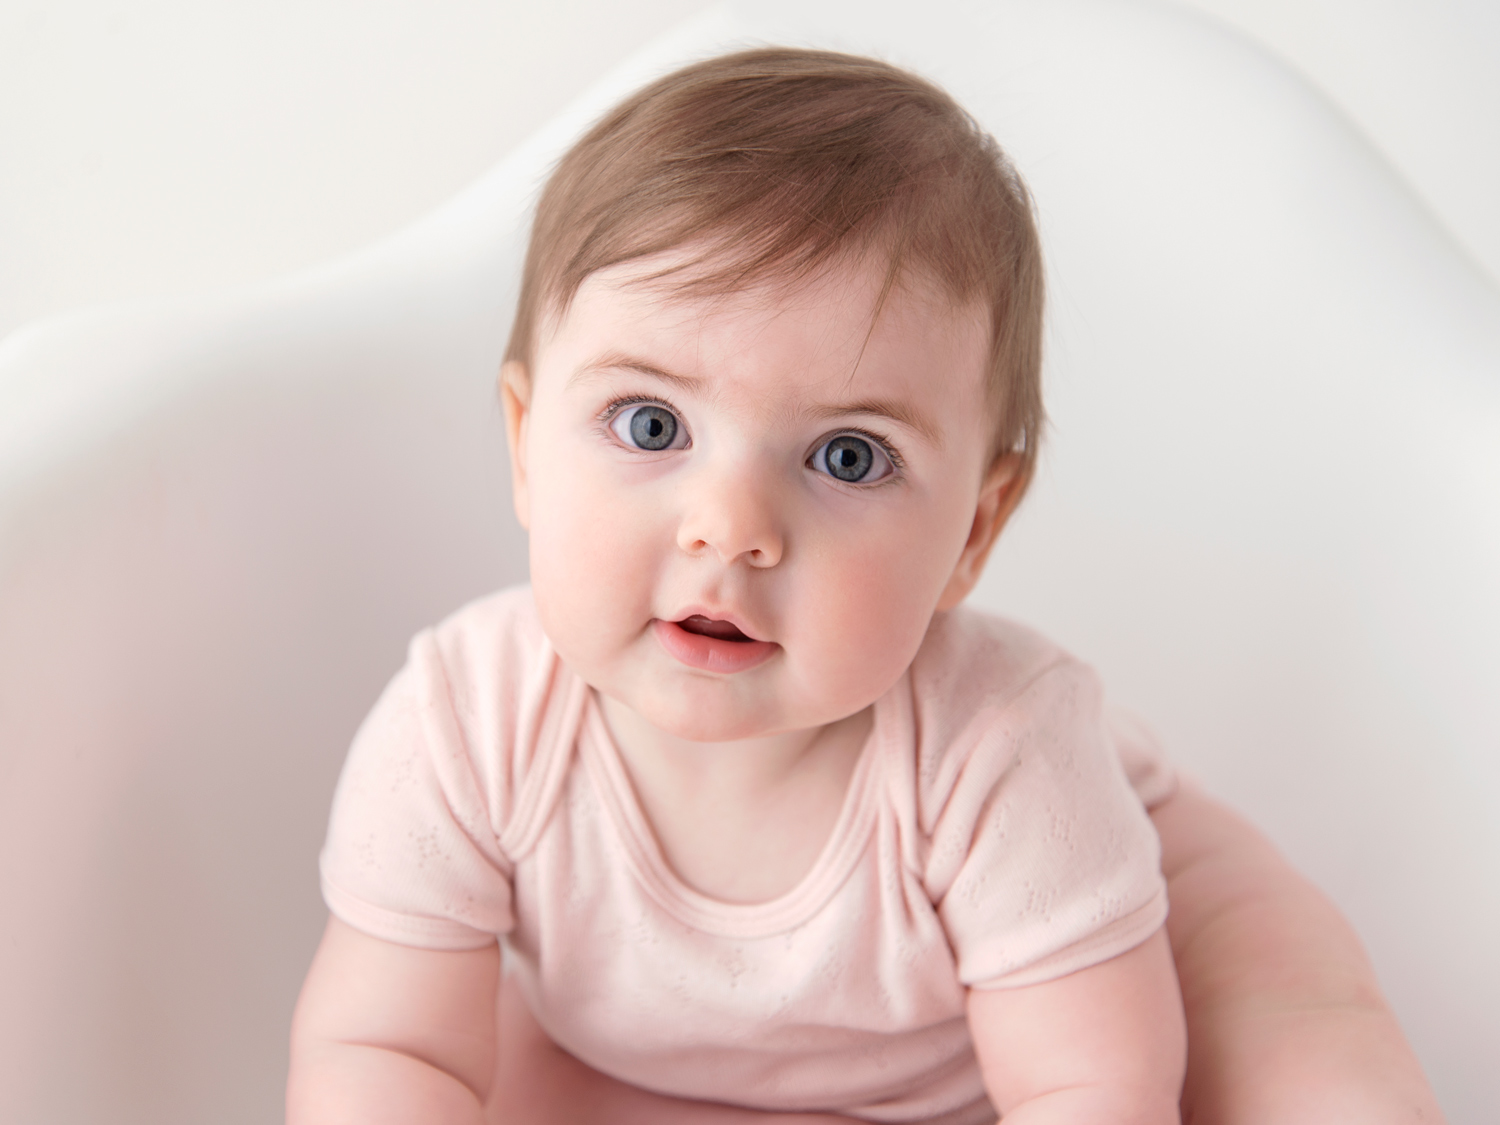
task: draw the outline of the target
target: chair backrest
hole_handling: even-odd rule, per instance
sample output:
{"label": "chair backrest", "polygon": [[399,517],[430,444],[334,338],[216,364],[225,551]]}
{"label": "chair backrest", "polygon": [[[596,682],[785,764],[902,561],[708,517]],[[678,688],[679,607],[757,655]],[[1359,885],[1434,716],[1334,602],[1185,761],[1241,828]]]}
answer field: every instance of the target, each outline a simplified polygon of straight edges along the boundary
{"label": "chair backrest", "polygon": [[415,631],[475,594],[525,577],[524,539],[511,518],[494,379],[508,324],[528,202],[551,160],[586,121],[635,84],[682,61],[751,40],[811,43],[884,55],[944,82],[1013,153],[1036,193],[1051,275],[1050,432],[1042,473],[975,599],[1032,621],[1099,665],[1117,695],[1152,719],[1181,763],[1258,820],[1354,919],[1454,1121],[1478,1120],[1500,1097],[1491,1051],[1500,1038],[1500,894],[1500,374],[1500,300],[1350,128],[1305,85],[1239,40],[1177,10],[1115,0],[1016,0],[1002,5],[817,0],[719,7],[612,73],[563,118],[430,218],[361,255],[284,284],[198,303],[113,310],[20,333],[0,349],[0,900],[5,903],[6,955],[0,959],[0,1121],[261,1122],[280,1114],[287,1019],[323,918],[314,867],[332,785],[350,735]]}

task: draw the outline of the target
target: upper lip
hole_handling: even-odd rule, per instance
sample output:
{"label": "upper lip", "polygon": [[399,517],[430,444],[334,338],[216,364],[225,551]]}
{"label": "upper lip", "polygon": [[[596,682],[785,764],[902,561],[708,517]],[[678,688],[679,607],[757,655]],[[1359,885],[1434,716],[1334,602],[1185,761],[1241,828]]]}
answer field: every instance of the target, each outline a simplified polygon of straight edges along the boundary
{"label": "upper lip", "polygon": [[701,605],[694,605],[683,609],[672,616],[664,619],[674,623],[679,623],[692,616],[699,616],[712,620],[726,622],[734,626],[751,641],[759,641],[765,639],[739,615],[721,609],[707,608]]}

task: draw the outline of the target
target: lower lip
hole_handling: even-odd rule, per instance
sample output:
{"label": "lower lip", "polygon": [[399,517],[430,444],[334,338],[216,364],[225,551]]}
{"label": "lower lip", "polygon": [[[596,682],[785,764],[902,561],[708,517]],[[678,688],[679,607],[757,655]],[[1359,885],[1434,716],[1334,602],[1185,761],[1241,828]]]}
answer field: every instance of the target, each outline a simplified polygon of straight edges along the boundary
{"label": "lower lip", "polygon": [[674,622],[656,619],[653,623],[657,638],[668,653],[680,663],[699,670],[729,674],[746,671],[763,663],[771,657],[779,647],[776,643],[765,641],[729,641],[689,632]]}

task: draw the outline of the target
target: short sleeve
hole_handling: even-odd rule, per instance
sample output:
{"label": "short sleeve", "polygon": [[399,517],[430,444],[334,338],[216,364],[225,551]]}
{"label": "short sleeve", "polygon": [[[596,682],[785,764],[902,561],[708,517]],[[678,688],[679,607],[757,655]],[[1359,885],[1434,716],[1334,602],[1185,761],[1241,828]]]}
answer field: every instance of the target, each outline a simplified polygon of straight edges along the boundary
{"label": "short sleeve", "polygon": [[[1102,962],[1141,943],[1163,924],[1167,907],[1159,844],[1141,798],[1127,778],[1096,675],[1086,666],[1063,656],[1039,672],[1008,699],[997,699],[975,711],[956,748],[960,761],[933,826],[927,878],[957,960],[960,980],[971,987],[1017,987],[1041,982]],[[1153,794],[1165,784],[1157,773]]]}
{"label": "short sleeve", "polygon": [[336,789],[327,840],[320,859],[322,893],[332,913],[358,930],[395,943],[442,950],[480,949],[513,927],[510,867],[498,844],[486,796],[455,712],[452,693],[435,638],[429,631],[413,640],[407,664],[393,679],[357,733]]}

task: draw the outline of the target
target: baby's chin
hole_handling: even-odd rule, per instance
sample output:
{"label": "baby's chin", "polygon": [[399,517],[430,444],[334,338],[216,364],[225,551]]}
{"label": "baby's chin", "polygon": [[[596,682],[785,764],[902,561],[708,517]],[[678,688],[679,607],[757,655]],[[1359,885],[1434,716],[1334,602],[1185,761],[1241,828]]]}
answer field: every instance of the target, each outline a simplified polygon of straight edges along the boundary
{"label": "baby's chin", "polygon": [[667,700],[658,698],[639,698],[630,693],[616,694],[596,688],[643,723],[670,738],[695,743],[727,743],[771,736],[800,728],[795,724],[775,724],[764,703],[746,700],[722,701],[716,706],[702,699]]}
{"label": "baby's chin", "polygon": [[644,691],[621,690],[608,684],[590,684],[607,701],[606,709],[631,724],[637,724],[667,738],[685,742],[743,742],[822,725],[826,720],[811,716],[809,721],[796,721],[797,715],[783,715],[774,700],[763,699],[759,693],[737,693],[733,691],[692,691],[682,694],[651,693]]}

